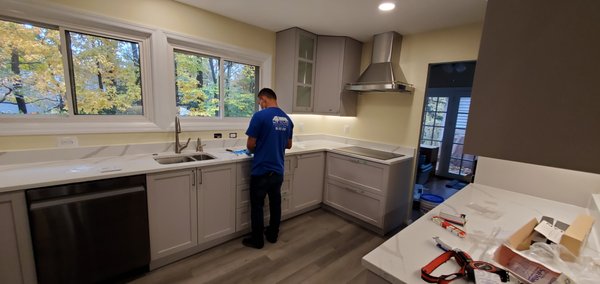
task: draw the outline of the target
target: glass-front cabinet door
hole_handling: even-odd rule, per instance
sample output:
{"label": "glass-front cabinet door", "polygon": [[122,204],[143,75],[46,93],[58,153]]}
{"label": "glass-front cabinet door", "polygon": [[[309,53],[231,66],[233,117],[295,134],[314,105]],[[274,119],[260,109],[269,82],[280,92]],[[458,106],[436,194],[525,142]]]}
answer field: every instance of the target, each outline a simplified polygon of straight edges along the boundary
{"label": "glass-front cabinet door", "polygon": [[296,78],[294,95],[293,112],[312,112],[313,108],[314,80],[314,72],[316,48],[316,35],[299,30],[297,40],[297,45],[298,51],[296,63]]}

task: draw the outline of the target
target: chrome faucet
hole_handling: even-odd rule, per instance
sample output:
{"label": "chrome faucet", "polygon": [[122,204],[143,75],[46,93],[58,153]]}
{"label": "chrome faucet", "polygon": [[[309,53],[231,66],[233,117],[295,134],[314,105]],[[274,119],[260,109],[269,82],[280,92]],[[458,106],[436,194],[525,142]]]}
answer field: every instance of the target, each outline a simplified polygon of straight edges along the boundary
{"label": "chrome faucet", "polygon": [[181,151],[187,147],[189,143],[191,138],[188,138],[187,142],[184,145],[180,144],[179,139],[179,134],[181,133],[181,129],[179,117],[177,115],[175,118],[175,153],[179,154]]}
{"label": "chrome faucet", "polygon": [[203,152],[203,146],[206,146],[206,144],[202,144],[201,139],[202,138],[197,138],[196,151],[199,152]]}

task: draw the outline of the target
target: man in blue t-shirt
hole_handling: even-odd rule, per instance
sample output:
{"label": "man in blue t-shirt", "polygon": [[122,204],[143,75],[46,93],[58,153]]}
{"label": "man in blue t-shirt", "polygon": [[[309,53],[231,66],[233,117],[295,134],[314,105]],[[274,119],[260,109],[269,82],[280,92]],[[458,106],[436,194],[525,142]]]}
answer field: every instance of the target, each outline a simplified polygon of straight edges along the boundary
{"label": "man in blue t-shirt", "polygon": [[[293,123],[286,113],[278,107],[276,93],[268,88],[262,88],[257,95],[261,109],[253,115],[246,133],[248,137],[247,144],[247,149],[255,154],[252,163],[250,190],[251,218],[252,233],[250,237],[243,239],[242,243],[246,246],[259,249],[264,246],[263,231],[267,241],[273,243],[277,242],[281,217],[281,186],[283,182],[284,168],[284,151],[292,147]],[[269,225],[265,230],[263,213],[264,199],[268,194],[269,200],[270,216]]]}

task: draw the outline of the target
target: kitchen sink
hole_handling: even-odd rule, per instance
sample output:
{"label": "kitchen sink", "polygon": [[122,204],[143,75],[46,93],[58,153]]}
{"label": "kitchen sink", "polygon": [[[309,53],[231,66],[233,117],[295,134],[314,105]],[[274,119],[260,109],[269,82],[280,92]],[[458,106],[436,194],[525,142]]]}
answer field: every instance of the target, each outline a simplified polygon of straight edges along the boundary
{"label": "kitchen sink", "polygon": [[177,156],[155,157],[154,160],[160,164],[172,164],[181,163],[192,162],[210,160],[215,159],[215,157],[211,155],[203,153],[203,154],[186,155],[178,156]]}
{"label": "kitchen sink", "polygon": [[199,155],[195,155],[189,156],[192,158],[196,160],[196,161],[200,161],[209,160],[215,159],[216,158],[212,156],[207,154],[197,154]]}

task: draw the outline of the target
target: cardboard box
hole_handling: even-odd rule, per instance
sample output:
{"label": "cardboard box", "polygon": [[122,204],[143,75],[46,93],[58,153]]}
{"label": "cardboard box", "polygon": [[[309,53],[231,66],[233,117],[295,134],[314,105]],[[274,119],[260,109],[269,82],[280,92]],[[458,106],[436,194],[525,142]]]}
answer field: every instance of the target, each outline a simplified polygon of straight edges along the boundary
{"label": "cardboard box", "polygon": [[[594,222],[594,218],[592,216],[581,214],[573,221],[561,237],[560,244],[564,246],[576,256],[579,257],[582,247],[584,247],[586,243]],[[568,261],[574,261],[574,258],[567,254],[561,254],[561,259]]]}
{"label": "cardboard box", "polygon": [[[533,238],[535,234],[534,228],[538,225],[537,219],[533,218],[509,237],[496,251],[494,255],[494,260],[505,268],[522,281],[526,283],[573,283],[573,281],[556,269],[545,264],[528,257],[520,252],[529,249]],[[561,238],[560,244],[564,246],[576,256],[580,255],[582,249],[586,243],[595,219],[591,216],[582,214],[578,216],[570,225],[564,233]],[[568,254],[562,254],[561,259],[568,261],[576,260]]]}

